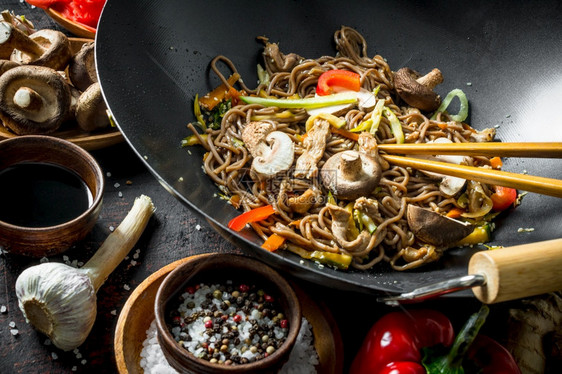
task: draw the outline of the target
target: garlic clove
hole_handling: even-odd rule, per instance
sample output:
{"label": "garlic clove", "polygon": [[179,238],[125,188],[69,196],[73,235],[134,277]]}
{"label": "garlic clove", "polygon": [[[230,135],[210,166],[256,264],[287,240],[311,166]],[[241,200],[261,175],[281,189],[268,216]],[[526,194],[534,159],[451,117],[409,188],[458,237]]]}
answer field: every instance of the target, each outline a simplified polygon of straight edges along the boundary
{"label": "garlic clove", "polygon": [[20,309],[22,310],[27,322],[32,324],[36,329],[48,336],[55,345],[65,351],[71,350],[82,344],[86,339],[94,323],[96,316],[96,296],[94,287],[88,275],[78,269],[59,263],[44,263],[24,270],[17,279],[15,287]]}

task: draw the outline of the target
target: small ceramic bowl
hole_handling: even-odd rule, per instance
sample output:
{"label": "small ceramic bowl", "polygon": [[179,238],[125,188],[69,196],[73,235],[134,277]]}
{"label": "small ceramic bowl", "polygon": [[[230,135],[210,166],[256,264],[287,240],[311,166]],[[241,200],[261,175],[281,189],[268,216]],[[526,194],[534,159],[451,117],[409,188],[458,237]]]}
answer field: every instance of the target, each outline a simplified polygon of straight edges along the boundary
{"label": "small ceramic bowl", "polygon": [[[264,373],[276,373],[286,361],[296,340],[300,328],[301,316],[301,308],[297,296],[287,281],[274,270],[268,266],[256,260],[243,256],[231,254],[213,254],[205,257],[197,257],[180,265],[165,278],[158,290],[155,302],[155,316],[157,324],[158,339],[164,355],[171,366],[181,373],[213,374]],[[288,334],[284,343],[270,355],[262,359],[250,363],[235,365],[228,365],[210,362],[203,359],[197,358],[177,343],[168,328],[166,322],[168,310],[172,300],[188,285],[196,285],[200,283],[211,284],[224,284],[229,280],[249,284],[254,284],[267,290],[275,297],[280,304],[282,311],[289,323]]]}
{"label": "small ceramic bowl", "polygon": [[[11,253],[34,257],[42,257],[58,254],[68,249],[71,245],[85,237],[91,230],[97,221],[101,209],[104,187],[104,180],[101,168],[90,154],[78,146],[65,140],[49,136],[30,135],[18,137],[0,141],[0,173],[19,164],[45,164],[57,166],[73,173],[83,181],[91,194],[91,200],[87,208],[76,217],[65,222],[45,227],[28,227],[10,223],[0,220],[0,246]],[[10,199],[6,195],[1,199]]]}

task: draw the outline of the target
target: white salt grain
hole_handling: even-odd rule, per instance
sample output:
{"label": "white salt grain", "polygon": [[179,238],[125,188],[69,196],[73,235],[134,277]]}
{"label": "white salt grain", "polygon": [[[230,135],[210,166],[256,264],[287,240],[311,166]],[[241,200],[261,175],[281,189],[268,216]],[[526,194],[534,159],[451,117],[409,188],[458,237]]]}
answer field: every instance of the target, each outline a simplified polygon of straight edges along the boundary
{"label": "white salt grain", "polygon": [[11,328],[15,328],[16,326],[15,322],[14,321],[10,321],[12,322],[9,322],[9,325]]}
{"label": "white salt grain", "polygon": [[129,291],[130,290],[130,286],[126,284],[122,287],[126,290]]}
{"label": "white salt grain", "polygon": [[18,335],[19,331],[18,329],[10,329],[10,333],[14,336]]}
{"label": "white salt grain", "polygon": [[54,360],[58,359],[58,355],[54,352],[53,353],[52,351],[51,356],[53,359]]}
{"label": "white salt grain", "polygon": [[110,313],[113,315],[116,315],[117,313],[117,311],[116,310],[112,310]]}
{"label": "white salt grain", "polygon": [[[316,367],[319,363],[318,355],[313,344],[312,326],[304,316],[301,321],[301,326],[293,348],[287,361],[282,368],[280,373],[285,374],[312,374],[316,373]],[[157,334],[156,321],[154,320],[146,332],[147,336],[143,343],[143,348],[140,354],[140,365],[145,374],[175,374],[178,372],[170,366],[165,358],[161,348],[157,340]],[[253,354],[248,350],[239,356],[250,358]],[[240,338],[243,339],[244,327],[239,327]],[[247,323],[248,330],[252,324]],[[197,351],[193,354],[197,357]]]}
{"label": "white salt grain", "polygon": [[3,305],[0,307],[0,313],[6,313],[7,311],[7,307]]}

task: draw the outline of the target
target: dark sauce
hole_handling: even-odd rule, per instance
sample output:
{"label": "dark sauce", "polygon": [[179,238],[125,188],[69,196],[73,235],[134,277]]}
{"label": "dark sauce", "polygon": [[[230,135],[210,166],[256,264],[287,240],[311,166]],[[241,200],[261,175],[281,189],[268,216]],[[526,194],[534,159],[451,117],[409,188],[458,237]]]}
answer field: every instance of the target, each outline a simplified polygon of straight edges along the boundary
{"label": "dark sauce", "polygon": [[45,227],[57,225],[76,218],[89,208],[93,200],[91,192],[85,183],[75,172],[59,166],[43,163],[20,163],[0,171],[0,220],[13,225],[28,227]]}

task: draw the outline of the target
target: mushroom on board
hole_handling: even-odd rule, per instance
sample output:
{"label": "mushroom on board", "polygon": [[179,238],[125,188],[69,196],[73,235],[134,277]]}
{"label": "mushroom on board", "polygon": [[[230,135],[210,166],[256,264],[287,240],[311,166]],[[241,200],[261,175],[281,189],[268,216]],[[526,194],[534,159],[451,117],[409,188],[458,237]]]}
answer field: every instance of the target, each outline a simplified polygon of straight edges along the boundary
{"label": "mushroom on board", "polygon": [[20,64],[10,60],[4,59],[0,59],[0,75],[13,68],[20,66]]}
{"label": "mushroom on board", "polygon": [[55,70],[64,70],[68,63],[71,57],[70,43],[68,39],[62,32],[46,29],[38,31],[28,36],[7,22],[0,22],[0,58],[8,59],[21,64],[30,64],[49,67]]}
{"label": "mushroom on board", "polygon": [[88,87],[97,82],[96,70],[94,56],[95,44],[93,41],[83,44],[79,52],[72,57],[68,66],[69,78],[73,85],[80,91],[85,91]]}
{"label": "mushroom on board", "polygon": [[426,208],[423,208],[412,204],[407,205],[407,221],[410,228],[416,237],[427,243],[440,247],[450,247],[474,231],[474,226],[445,216]]}
{"label": "mushroom on board", "polygon": [[81,129],[88,131],[93,131],[100,128],[108,127],[110,124],[109,118],[107,114],[107,108],[102,95],[99,83],[94,83],[85,91],[80,96],[76,104],[75,114],[76,120]]}
{"label": "mushroom on board", "polygon": [[46,67],[23,65],[9,70],[0,77],[0,116],[5,126],[18,135],[35,134],[44,134],[56,131],[66,118],[70,109],[71,97],[69,85],[55,70]]}
{"label": "mushroom on board", "polygon": [[273,131],[274,127],[273,123],[263,121],[251,122],[247,124],[242,133],[242,139],[248,150],[254,159],[252,163],[252,170],[256,172],[260,178],[267,179],[271,178],[280,173],[288,170],[293,163],[294,157],[294,144],[288,135],[280,131]]}
{"label": "mushroom on board", "polygon": [[381,168],[377,161],[366,154],[351,150],[336,153],[327,160],[323,166],[320,174],[323,183],[332,193],[335,197],[346,200],[353,200],[371,193],[377,186],[381,178]]}
{"label": "mushroom on board", "polygon": [[396,90],[399,96],[409,105],[424,111],[429,112],[436,110],[439,106],[441,102],[440,96],[432,89],[443,81],[443,77],[439,69],[434,69],[429,73],[424,76],[420,77],[420,74],[409,68],[405,67],[398,70],[394,75],[394,82]]}

